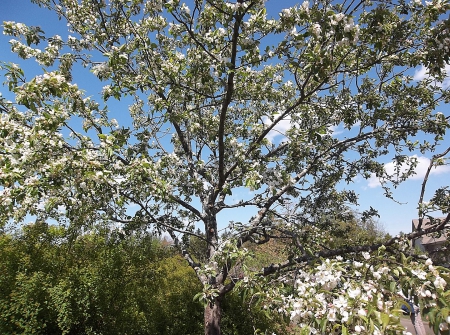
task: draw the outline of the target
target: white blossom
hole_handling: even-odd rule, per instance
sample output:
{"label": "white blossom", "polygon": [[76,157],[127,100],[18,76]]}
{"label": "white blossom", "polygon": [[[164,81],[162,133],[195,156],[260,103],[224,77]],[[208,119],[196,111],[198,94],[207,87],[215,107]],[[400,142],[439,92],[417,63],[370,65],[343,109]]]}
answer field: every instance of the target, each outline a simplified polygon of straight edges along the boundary
{"label": "white blossom", "polygon": [[184,3],[183,3],[181,7],[181,9],[185,14],[190,15],[190,10],[188,6]]}
{"label": "white blossom", "polygon": [[319,36],[321,34],[322,30],[320,25],[316,23],[312,25],[312,31],[315,36]]}
{"label": "white blossom", "polygon": [[356,268],[360,268],[365,264],[360,262],[355,261],[354,260],[353,264]]}
{"label": "white blossom", "polygon": [[309,8],[310,6],[309,1],[304,1],[300,7],[301,10],[307,13],[309,13]]}
{"label": "white blossom", "polygon": [[419,270],[412,270],[411,272],[420,279],[425,280],[426,278],[426,272]]}
{"label": "white blossom", "polygon": [[442,277],[438,276],[437,276],[434,282],[434,286],[438,289],[444,289],[447,283],[446,282]]}
{"label": "white blossom", "polygon": [[358,287],[354,289],[350,289],[348,292],[349,297],[354,299],[360,296],[361,292],[360,288]]}

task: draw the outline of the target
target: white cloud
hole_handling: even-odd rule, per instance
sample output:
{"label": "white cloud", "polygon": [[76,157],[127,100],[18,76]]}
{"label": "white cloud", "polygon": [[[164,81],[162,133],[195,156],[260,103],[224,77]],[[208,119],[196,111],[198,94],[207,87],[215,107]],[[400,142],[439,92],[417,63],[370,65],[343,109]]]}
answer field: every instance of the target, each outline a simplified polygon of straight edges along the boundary
{"label": "white cloud", "polygon": [[329,126],[328,129],[331,133],[333,137],[334,136],[340,134],[344,132],[343,128],[339,125],[335,126]]}
{"label": "white cloud", "polygon": [[[292,127],[291,118],[290,116],[286,116],[285,118],[278,122],[276,126],[270,131],[266,137],[269,141],[273,142],[274,138],[281,136],[283,137],[282,141],[284,141],[286,132]],[[343,125],[343,123],[335,126],[329,126],[328,129],[330,136],[336,136],[342,133],[346,130]],[[263,122],[266,126],[270,126],[273,123],[267,116],[263,117]],[[358,122],[350,128],[352,129],[361,123]],[[280,114],[275,114],[274,119],[278,118]]]}
{"label": "white cloud", "polygon": [[[424,79],[429,78],[428,69],[424,66],[422,65],[419,69],[415,71],[413,79],[417,81],[420,81]],[[437,83],[440,87],[446,88],[450,87],[450,65],[446,65],[445,68],[446,76],[443,82],[441,83]]]}
{"label": "white cloud", "polygon": [[[291,128],[291,118],[290,116],[286,116],[286,117],[276,124],[274,128],[268,133],[266,137],[269,141],[273,142],[273,141],[276,137],[281,136],[285,137],[286,132]],[[263,123],[267,126],[269,126],[273,123],[268,117],[264,117],[263,119]],[[278,118],[281,114],[274,114],[274,119]]]}
{"label": "white cloud", "polygon": [[428,71],[427,68],[422,65],[419,69],[415,71],[413,79],[416,81],[420,81],[424,79],[428,76],[427,71]]}
{"label": "white cloud", "polygon": [[[328,129],[331,135],[332,136],[336,136],[340,134],[345,132],[345,131],[349,130],[347,127],[345,127],[343,122],[336,126],[329,126]],[[350,131],[354,129],[360,125],[360,121],[358,121],[350,127]]]}
{"label": "white cloud", "polygon": [[[427,157],[414,155],[412,157],[416,158],[418,163],[415,169],[416,174],[409,177],[409,179],[414,180],[423,179],[430,163],[430,161]],[[450,173],[450,166],[442,165],[444,166],[439,166],[431,169],[430,175],[436,174]],[[372,174],[368,181],[368,187],[373,188],[381,186],[380,179],[375,176],[375,174]],[[395,163],[391,162],[384,165],[384,168],[387,173],[391,175],[395,173]],[[401,165],[400,174],[408,170],[408,166],[406,163]]]}

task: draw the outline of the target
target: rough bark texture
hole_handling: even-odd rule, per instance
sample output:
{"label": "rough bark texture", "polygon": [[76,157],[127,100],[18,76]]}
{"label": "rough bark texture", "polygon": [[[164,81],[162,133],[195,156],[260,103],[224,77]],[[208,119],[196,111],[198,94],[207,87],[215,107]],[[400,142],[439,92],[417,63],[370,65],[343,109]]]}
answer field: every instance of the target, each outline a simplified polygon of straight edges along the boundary
{"label": "rough bark texture", "polygon": [[204,315],[205,335],[220,335],[221,333],[220,325],[222,313],[221,306],[221,298],[216,298],[213,303],[208,304],[205,308]]}
{"label": "rough bark texture", "polygon": [[425,335],[427,334],[421,317],[420,310],[418,306],[414,305],[414,311],[415,312],[411,313],[411,320],[415,329],[416,333],[416,335]]}

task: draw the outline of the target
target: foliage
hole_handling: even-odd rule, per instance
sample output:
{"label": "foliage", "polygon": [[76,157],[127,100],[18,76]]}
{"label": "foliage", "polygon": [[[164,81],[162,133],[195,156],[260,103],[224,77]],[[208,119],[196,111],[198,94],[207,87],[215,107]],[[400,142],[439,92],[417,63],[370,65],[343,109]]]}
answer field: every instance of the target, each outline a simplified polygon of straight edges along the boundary
{"label": "foliage", "polygon": [[346,221],[337,222],[333,228],[330,231],[331,246],[335,247],[338,246],[347,246],[380,243],[387,241],[393,237],[386,233],[381,225],[375,219],[371,218],[364,220],[357,213],[353,213],[353,218]]}
{"label": "foliage", "polygon": [[[48,37],[41,29],[14,22],[4,22],[4,33],[13,36],[11,50],[24,59],[33,58],[44,68],[43,73],[28,79],[18,64],[2,64],[8,88],[15,96],[14,102],[1,98],[0,139],[0,222],[20,222],[31,215],[41,222],[55,222],[69,226],[74,233],[90,232],[95,226],[118,224],[127,235],[152,229],[170,234],[180,249],[192,235],[206,240],[204,255],[193,257],[185,247],[182,252],[203,287],[199,297],[205,304],[205,334],[220,334],[221,301],[233,290],[259,290],[267,309],[284,313],[302,325],[302,332],[326,332],[337,326],[345,332],[384,334],[399,332],[396,308],[403,294],[411,288],[438,327],[448,326],[448,273],[437,266],[423,274],[430,265],[419,259],[408,262],[406,244],[396,237],[380,242],[357,238],[347,245],[333,244],[331,233],[338,222],[353,224],[348,207],[358,205],[358,197],[351,184],[355,178],[378,178],[388,198],[393,198],[390,190],[413,175],[418,162],[416,153],[432,155],[429,170],[446,164],[450,148],[441,148],[450,123],[448,113],[442,105],[450,101],[450,93],[443,84],[450,55],[448,1],[353,1],[344,3],[316,0],[282,10],[278,15],[268,12],[265,0],[240,0],[235,3],[222,0],[147,0],[78,1],[74,0],[32,0],[67,20],[71,35],[65,40],[58,36]],[[251,253],[244,243],[263,244],[277,238],[290,239],[292,247],[285,260],[258,270],[244,266]],[[424,199],[425,177],[418,207],[421,219],[440,211],[447,217],[440,223],[408,235],[404,239],[444,230],[450,219],[448,189],[444,184],[428,202]],[[82,92],[72,80],[72,72],[87,66],[95,77],[106,82],[100,102]],[[133,100],[120,122],[110,116],[110,108],[124,96]],[[80,272],[77,287],[84,289],[98,277],[90,272]],[[429,72],[422,81],[415,81],[411,73],[421,65]],[[233,213],[244,208],[253,215],[248,221],[239,222]],[[89,312],[99,292],[85,295],[84,307]],[[376,208],[363,209],[363,218],[376,215]],[[382,160],[392,160],[394,172],[385,169]],[[104,290],[113,291],[118,289],[106,280]],[[227,224],[228,234],[221,238],[219,232]],[[232,277],[240,269],[244,276]],[[218,222],[226,214],[228,222]],[[421,294],[426,286],[431,294]],[[203,235],[194,233],[200,227]]]}
{"label": "foliage", "polygon": [[234,335],[249,334],[270,334],[274,333],[279,334],[284,333],[289,335],[289,319],[281,314],[273,314],[266,310],[264,310],[264,306],[258,303],[257,299],[249,295],[244,298],[241,292],[234,291],[227,295],[223,304],[223,311],[224,315],[222,321],[222,330],[224,334]]}
{"label": "foliage", "polygon": [[191,236],[189,237],[187,245],[185,247],[195,262],[197,262],[204,263],[207,259],[206,260],[207,242],[205,236],[206,235],[202,233],[200,229],[197,229],[196,234],[195,236]]}
{"label": "foliage", "polygon": [[[187,280],[180,282],[180,277],[188,277],[193,275],[188,267],[174,266],[180,262],[179,258],[170,251],[163,249],[158,241],[148,236],[121,238],[113,233],[100,232],[81,236],[70,242],[70,235],[61,229],[43,224],[24,226],[24,231],[17,236],[2,235],[1,257],[9,261],[2,263],[1,298],[2,318],[0,324],[2,334],[24,333],[28,334],[153,334],[157,333],[164,334],[180,333],[179,329],[185,329],[185,334],[198,334],[200,323],[195,324],[191,321],[201,315],[201,306],[192,302],[193,292],[200,289]],[[160,289],[161,285],[172,286],[171,293]],[[181,313],[178,306],[185,306]]]}
{"label": "foliage", "polygon": [[450,247],[450,240],[447,239],[437,250],[433,250],[433,251],[429,253],[429,257],[433,260],[433,262],[439,265],[444,266],[448,268],[450,268],[450,260],[449,251],[448,251]]}
{"label": "foliage", "polygon": [[[0,333],[5,334],[126,334],[199,334],[202,330],[202,306],[193,300],[193,295],[201,289],[193,271],[176,252],[150,236],[126,236],[111,232],[102,231],[79,237],[70,242],[70,235],[64,229],[43,224],[23,226],[23,232],[0,235],[1,276],[0,281]],[[245,303],[236,294],[230,296],[231,302],[226,301],[225,308],[224,330],[229,334],[253,333],[253,327],[267,330],[274,329],[275,325],[260,310]]]}
{"label": "foliage", "polygon": [[434,237],[440,241],[432,246],[432,248],[428,248],[424,249],[416,246],[415,250],[416,254],[420,255],[424,255],[432,260],[434,264],[446,267],[446,268],[450,268],[450,253],[449,255],[450,240],[447,235],[446,239],[442,240],[442,235],[437,233],[430,235]]}

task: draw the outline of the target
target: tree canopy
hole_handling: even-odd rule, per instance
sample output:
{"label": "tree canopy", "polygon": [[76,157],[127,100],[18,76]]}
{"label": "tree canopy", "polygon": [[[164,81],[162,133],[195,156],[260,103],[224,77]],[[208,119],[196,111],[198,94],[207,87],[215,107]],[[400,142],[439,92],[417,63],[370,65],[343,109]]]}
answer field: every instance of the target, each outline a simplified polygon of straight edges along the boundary
{"label": "tree canopy", "polygon": [[[305,333],[318,332],[327,333],[338,327],[345,333],[393,334],[400,331],[398,312],[410,290],[433,322],[444,329],[449,321],[448,271],[423,260],[405,257],[409,247],[405,240],[449,227],[449,189],[443,184],[431,199],[424,199],[425,179],[417,210],[420,219],[441,211],[447,217],[402,238],[397,237],[378,243],[331,246],[328,242],[337,223],[353,220],[351,206],[358,205],[358,196],[352,187],[353,179],[377,177],[391,198],[390,189],[414,174],[417,152],[430,155],[430,169],[445,164],[450,149],[442,145],[450,124],[448,111],[449,91],[442,84],[450,55],[448,9],[448,1],[367,1],[335,2],[323,0],[307,1],[276,13],[268,13],[265,0],[196,0],[190,1],[164,0],[32,0],[68,22],[70,37],[48,36],[41,29],[14,22],[4,22],[4,33],[16,37],[10,42],[12,50],[24,59],[35,58],[43,68],[42,74],[28,79],[18,64],[2,64],[9,90],[15,93],[15,102],[1,99],[0,140],[0,220],[5,223],[22,221],[31,216],[39,221],[63,224],[81,233],[101,224],[115,225],[126,234],[150,229],[169,233],[179,247],[183,247],[192,235],[207,242],[203,259],[190,257],[189,248],[183,248],[184,258],[195,271],[204,291],[196,297],[205,303],[205,334],[220,334],[221,304],[225,295],[235,289],[253,292],[266,309],[289,314]],[[291,244],[286,259],[256,271],[244,266],[250,253],[245,243],[264,244],[275,238],[289,240]],[[97,100],[72,82],[73,71],[81,71],[83,66],[106,84]],[[125,96],[133,101],[118,121],[110,116],[109,106]],[[424,65],[429,74],[424,80],[414,81],[411,70]],[[254,214],[248,222],[241,222],[235,213],[243,208]],[[390,156],[396,169],[390,174],[379,159]],[[363,219],[376,214],[376,204],[363,210]],[[242,278],[233,276],[237,266],[246,273]],[[226,215],[230,222],[218,222],[218,215]],[[42,50],[34,45],[46,44]]]}

